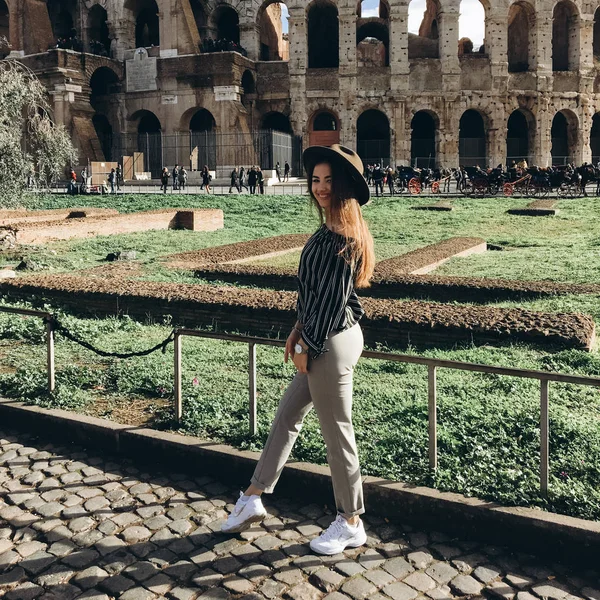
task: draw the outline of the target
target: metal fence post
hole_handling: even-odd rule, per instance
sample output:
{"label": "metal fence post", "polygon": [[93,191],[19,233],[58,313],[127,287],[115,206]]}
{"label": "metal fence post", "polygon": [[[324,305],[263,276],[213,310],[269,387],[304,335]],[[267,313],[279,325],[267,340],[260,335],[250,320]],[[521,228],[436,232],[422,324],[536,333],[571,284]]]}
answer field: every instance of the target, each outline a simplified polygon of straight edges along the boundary
{"label": "metal fence post", "polygon": [[177,332],[175,332],[174,339],[174,386],[175,408],[175,418],[177,423],[180,424],[182,419],[182,389],[181,382],[182,378],[181,349],[181,335]]}
{"label": "metal fence post", "polygon": [[51,394],[55,389],[55,363],[54,340],[54,329],[52,319],[47,319],[46,324],[47,359],[47,368],[48,390]]}
{"label": "metal fence post", "polygon": [[549,381],[546,379],[540,379],[540,442],[541,446],[540,451],[540,456],[541,460],[540,467],[540,489],[542,496],[546,497],[548,492],[549,478],[549,398],[548,394],[549,386]]}
{"label": "metal fence post", "polygon": [[249,343],[249,430],[251,435],[253,436],[257,434],[257,416],[256,393],[256,343]]}
{"label": "metal fence post", "polygon": [[434,470],[437,469],[437,396],[436,373],[436,365],[428,365],[428,409],[429,431],[429,467]]}

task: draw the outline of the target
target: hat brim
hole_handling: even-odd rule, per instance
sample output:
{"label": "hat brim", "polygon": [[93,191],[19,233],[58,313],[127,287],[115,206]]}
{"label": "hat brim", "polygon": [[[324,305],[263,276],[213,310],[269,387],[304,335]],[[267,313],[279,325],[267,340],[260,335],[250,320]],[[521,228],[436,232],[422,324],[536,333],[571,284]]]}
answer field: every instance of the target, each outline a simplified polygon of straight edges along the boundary
{"label": "hat brim", "polygon": [[355,192],[355,198],[361,206],[367,203],[370,197],[370,189],[362,173],[349,161],[338,152],[326,146],[311,146],[304,151],[303,156],[304,169],[308,172],[310,166],[314,166],[324,159],[334,163],[344,169],[352,181]]}

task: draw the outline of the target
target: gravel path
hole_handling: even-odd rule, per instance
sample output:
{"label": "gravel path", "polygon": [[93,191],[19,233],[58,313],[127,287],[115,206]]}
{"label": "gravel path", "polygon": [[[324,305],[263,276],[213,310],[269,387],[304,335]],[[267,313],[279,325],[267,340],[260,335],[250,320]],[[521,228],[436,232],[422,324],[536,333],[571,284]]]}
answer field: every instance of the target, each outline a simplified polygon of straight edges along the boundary
{"label": "gravel path", "polygon": [[331,522],[333,516],[322,506],[301,504],[275,495],[266,497],[267,521],[236,537],[218,533],[239,492],[209,478],[145,470],[120,458],[91,454],[80,448],[49,445],[25,435],[0,430],[0,595],[7,600],[109,600],[136,600],[257,599],[397,600],[457,598],[466,596],[524,600],[547,598],[554,600],[600,599],[600,572],[578,572],[574,567],[552,564],[499,547],[450,538],[441,533],[413,530],[409,525],[364,516],[369,538],[365,547],[327,558],[312,555],[307,542]]}

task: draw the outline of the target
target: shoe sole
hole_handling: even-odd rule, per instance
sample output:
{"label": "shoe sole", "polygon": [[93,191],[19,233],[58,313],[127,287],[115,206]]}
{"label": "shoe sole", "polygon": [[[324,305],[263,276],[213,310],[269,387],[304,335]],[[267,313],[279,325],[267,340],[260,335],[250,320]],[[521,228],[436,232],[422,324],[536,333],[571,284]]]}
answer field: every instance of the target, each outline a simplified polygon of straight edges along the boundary
{"label": "shoe sole", "polygon": [[266,517],[266,513],[261,515],[255,515],[249,518],[236,526],[229,529],[222,529],[221,531],[224,533],[238,533],[246,530],[253,524],[262,522]]}
{"label": "shoe sole", "polygon": [[311,549],[318,554],[332,556],[341,552],[348,548],[356,548],[361,546],[365,544],[367,540],[367,536],[365,535],[364,541],[349,543],[341,550],[334,552],[326,552],[313,548],[311,544],[309,544]]}

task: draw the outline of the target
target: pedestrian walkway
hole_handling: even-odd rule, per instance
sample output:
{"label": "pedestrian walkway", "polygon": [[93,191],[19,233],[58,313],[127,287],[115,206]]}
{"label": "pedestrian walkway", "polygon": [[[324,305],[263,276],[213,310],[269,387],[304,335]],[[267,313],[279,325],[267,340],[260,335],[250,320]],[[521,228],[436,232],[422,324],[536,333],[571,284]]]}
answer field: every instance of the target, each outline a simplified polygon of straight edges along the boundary
{"label": "pedestrian walkway", "polygon": [[364,515],[369,540],[365,547],[330,557],[312,555],[307,542],[329,524],[334,517],[322,506],[302,504],[273,495],[264,497],[269,516],[263,524],[235,537],[220,534],[220,527],[240,492],[208,477],[140,470],[133,462],[87,452],[80,448],[50,445],[22,434],[0,430],[0,596],[8,600],[109,600],[135,600],[258,599],[401,600],[488,596],[503,599],[600,600],[600,572],[579,572],[572,566],[556,565],[502,548],[464,540],[452,539],[436,531],[417,531],[406,525]]}

